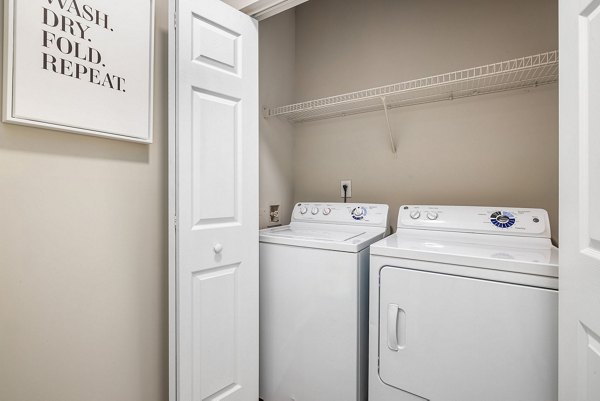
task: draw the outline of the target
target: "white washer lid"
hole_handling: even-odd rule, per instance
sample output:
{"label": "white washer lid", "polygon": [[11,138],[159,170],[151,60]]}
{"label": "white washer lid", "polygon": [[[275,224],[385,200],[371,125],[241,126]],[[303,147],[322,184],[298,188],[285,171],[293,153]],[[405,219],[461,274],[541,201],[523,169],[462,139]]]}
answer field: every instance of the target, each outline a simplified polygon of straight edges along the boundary
{"label": "white washer lid", "polygon": [[406,259],[457,265],[553,277],[558,277],[558,249],[551,245],[550,239],[540,238],[524,238],[482,234],[441,232],[418,230],[403,229],[371,246],[371,255],[375,255]]}
{"label": "white washer lid", "polygon": [[275,237],[279,237],[325,241],[330,241],[343,242],[359,236],[364,233],[364,231],[356,232],[341,231],[321,230],[306,228],[295,228],[291,226],[286,226],[273,229],[269,232],[269,235]]}
{"label": "white washer lid", "polygon": [[385,232],[385,228],[345,225],[321,224],[292,222],[291,225],[260,230],[259,234],[260,242],[265,243],[277,244],[330,250],[346,252],[358,252],[384,237]]}

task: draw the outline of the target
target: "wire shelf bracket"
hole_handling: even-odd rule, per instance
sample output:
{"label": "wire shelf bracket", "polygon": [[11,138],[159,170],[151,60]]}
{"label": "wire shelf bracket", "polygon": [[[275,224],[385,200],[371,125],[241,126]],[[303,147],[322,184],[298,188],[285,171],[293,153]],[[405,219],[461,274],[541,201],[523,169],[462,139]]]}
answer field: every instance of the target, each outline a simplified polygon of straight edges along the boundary
{"label": "wire shelf bracket", "polygon": [[389,118],[388,112],[388,108],[386,98],[385,96],[381,98],[383,105],[385,115],[389,136],[392,151],[395,155],[397,149],[396,148]]}

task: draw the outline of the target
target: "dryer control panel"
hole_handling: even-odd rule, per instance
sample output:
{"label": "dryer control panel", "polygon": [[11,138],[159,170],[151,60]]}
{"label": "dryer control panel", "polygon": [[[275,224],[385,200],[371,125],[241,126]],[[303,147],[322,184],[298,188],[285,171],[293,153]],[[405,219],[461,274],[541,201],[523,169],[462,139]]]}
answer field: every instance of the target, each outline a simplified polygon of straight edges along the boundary
{"label": "dryer control panel", "polygon": [[470,233],[497,234],[546,238],[550,238],[550,225],[547,212],[542,209],[499,207],[453,206],[418,205],[404,205],[399,209],[398,224],[398,229],[406,228]]}
{"label": "dryer control panel", "polygon": [[375,204],[343,203],[324,203],[300,202],[295,205],[292,215],[292,221],[322,223],[359,225],[381,227],[387,227],[388,213],[389,205]]}

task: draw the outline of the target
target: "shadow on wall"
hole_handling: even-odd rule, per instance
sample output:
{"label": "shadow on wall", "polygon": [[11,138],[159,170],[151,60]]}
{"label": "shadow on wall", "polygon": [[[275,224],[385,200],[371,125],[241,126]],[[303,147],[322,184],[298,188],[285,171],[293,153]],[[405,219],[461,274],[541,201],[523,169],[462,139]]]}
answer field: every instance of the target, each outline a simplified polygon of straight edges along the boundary
{"label": "shadow on wall", "polygon": [[82,135],[21,126],[3,123],[0,132],[0,148],[7,150],[31,153],[43,153],[51,155],[80,158],[90,158],[116,160],[143,163],[149,163],[149,145]]}

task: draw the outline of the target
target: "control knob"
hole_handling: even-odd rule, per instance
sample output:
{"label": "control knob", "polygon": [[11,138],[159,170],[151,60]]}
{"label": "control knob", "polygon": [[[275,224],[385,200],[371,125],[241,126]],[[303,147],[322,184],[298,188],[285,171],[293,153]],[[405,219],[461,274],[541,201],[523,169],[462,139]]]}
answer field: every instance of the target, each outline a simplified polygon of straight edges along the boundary
{"label": "control knob", "polygon": [[314,215],[318,214],[319,210],[317,207],[313,207],[311,210],[311,213]]}
{"label": "control knob", "polygon": [[353,209],[351,213],[352,217],[356,220],[362,220],[364,217],[366,213],[366,210],[362,207],[358,206]]}
{"label": "control knob", "polygon": [[323,210],[323,215],[329,215],[331,213],[331,209],[330,208],[326,208],[324,209]]}
{"label": "control knob", "polygon": [[300,209],[300,213],[303,215],[307,213],[308,209],[304,206],[303,205]]}
{"label": "control knob", "polygon": [[497,227],[503,229],[512,227],[516,223],[516,219],[513,214],[507,211],[495,211],[490,217],[491,223]]}
{"label": "control knob", "polygon": [[427,212],[427,218],[430,220],[436,220],[438,217],[438,213],[434,211],[431,211]]}
{"label": "control knob", "polygon": [[419,218],[421,214],[420,211],[416,210],[410,212],[410,217],[413,219],[417,219]]}

